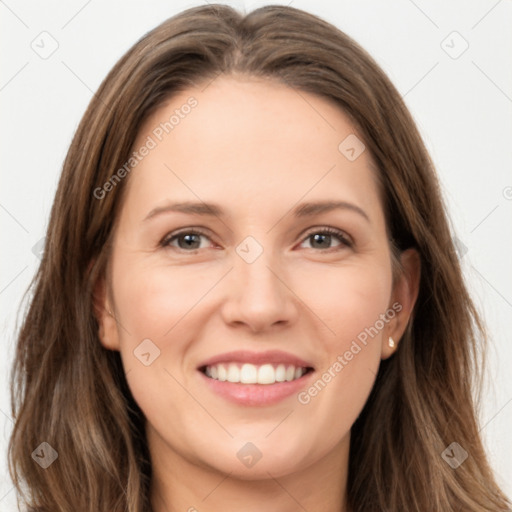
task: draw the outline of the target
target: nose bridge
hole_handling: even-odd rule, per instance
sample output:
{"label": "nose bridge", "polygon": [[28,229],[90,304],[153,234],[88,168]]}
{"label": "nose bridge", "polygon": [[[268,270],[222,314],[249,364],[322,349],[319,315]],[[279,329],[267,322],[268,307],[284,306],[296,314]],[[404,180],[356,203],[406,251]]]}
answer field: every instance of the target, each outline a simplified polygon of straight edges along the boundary
{"label": "nose bridge", "polygon": [[225,309],[229,321],[241,321],[255,328],[261,329],[274,323],[291,319],[294,311],[291,295],[293,295],[284,284],[284,276],[280,276],[281,262],[275,252],[269,247],[264,246],[265,241],[259,241],[253,236],[248,236],[235,248],[236,254],[232,276],[233,287],[230,292],[228,302],[229,306]]}
{"label": "nose bridge", "polygon": [[267,296],[267,300],[274,300],[281,296],[281,287],[283,286],[276,274],[276,269],[280,267],[280,262],[274,259],[274,253],[268,244],[268,237],[264,240],[259,240],[250,235],[245,238],[236,248],[237,257],[235,265],[236,278],[240,283],[241,287],[251,292],[252,296],[255,297],[262,294]]}

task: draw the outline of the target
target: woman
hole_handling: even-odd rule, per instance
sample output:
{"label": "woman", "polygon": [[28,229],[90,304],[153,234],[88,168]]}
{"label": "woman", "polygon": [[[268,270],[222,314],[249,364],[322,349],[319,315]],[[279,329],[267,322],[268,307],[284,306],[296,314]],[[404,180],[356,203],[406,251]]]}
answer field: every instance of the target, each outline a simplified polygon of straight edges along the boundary
{"label": "woman", "polygon": [[224,5],[195,7],[171,18],[142,38],[113,68],[90,103],[68,152],[50,219],[46,249],[35,283],[34,296],[19,335],[13,387],[15,425],[10,444],[11,472],[21,494],[25,488],[28,510],[135,511],[197,510],[342,511],[508,511],[510,504],[495,482],[479,437],[472,392],[480,368],[476,356],[484,330],[463,282],[433,166],[412,119],[397,91],[370,56],[345,34],[319,18],[291,7],[266,6],[244,16]]}

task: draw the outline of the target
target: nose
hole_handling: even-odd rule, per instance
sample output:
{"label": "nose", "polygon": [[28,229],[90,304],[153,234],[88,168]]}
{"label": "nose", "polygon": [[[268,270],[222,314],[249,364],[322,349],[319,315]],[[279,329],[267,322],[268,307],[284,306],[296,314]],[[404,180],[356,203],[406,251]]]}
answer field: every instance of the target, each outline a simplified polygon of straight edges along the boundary
{"label": "nose", "polygon": [[228,277],[228,292],[222,308],[222,313],[225,323],[232,325],[245,325],[253,332],[259,332],[266,331],[276,325],[284,326],[294,323],[298,317],[298,298],[293,292],[285,269],[278,259],[271,257],[271,251],[265,251],[254,261],[250,263],[235,254],[234,266]]}

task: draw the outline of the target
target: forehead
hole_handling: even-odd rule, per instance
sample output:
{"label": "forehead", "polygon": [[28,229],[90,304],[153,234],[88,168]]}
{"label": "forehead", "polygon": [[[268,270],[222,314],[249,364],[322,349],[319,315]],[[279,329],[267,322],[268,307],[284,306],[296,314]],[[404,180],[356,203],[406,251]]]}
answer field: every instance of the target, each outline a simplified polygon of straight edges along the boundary
{"label": "forehead", "polygon": [[133,149],[136,151],[146,145],[152,147],[134,167],[130,177],[128,197],[136,195],[139,204],[146,208],[164,199],[196,200],[203,199],[256,211],[262,208],[291,207],[300,200],[337,199],[351,199],[370,210],[378,208],[378,189],[374,165],[361,137],[347,115],[333,101],[281,84],[265,80],[219,76],[212,82],[176,94],[147,119],[140,131]]}

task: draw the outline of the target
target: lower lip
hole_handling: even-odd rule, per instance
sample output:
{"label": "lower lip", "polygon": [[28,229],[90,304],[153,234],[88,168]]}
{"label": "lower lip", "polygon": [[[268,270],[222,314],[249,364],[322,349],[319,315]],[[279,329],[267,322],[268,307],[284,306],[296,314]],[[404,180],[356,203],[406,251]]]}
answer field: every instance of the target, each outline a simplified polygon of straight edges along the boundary
{"label": "lower lip", "polygon": [[311,371],[296,380],[263,385],[261,384],[249,384],[233,383],[226,381],[221,381],[207,377],[203,372],[199,371],[200,374],[212,391],[224,398],[238,405],[251,406],[262,406],[271,405],[300,392],[306,386],[314,372]]}

